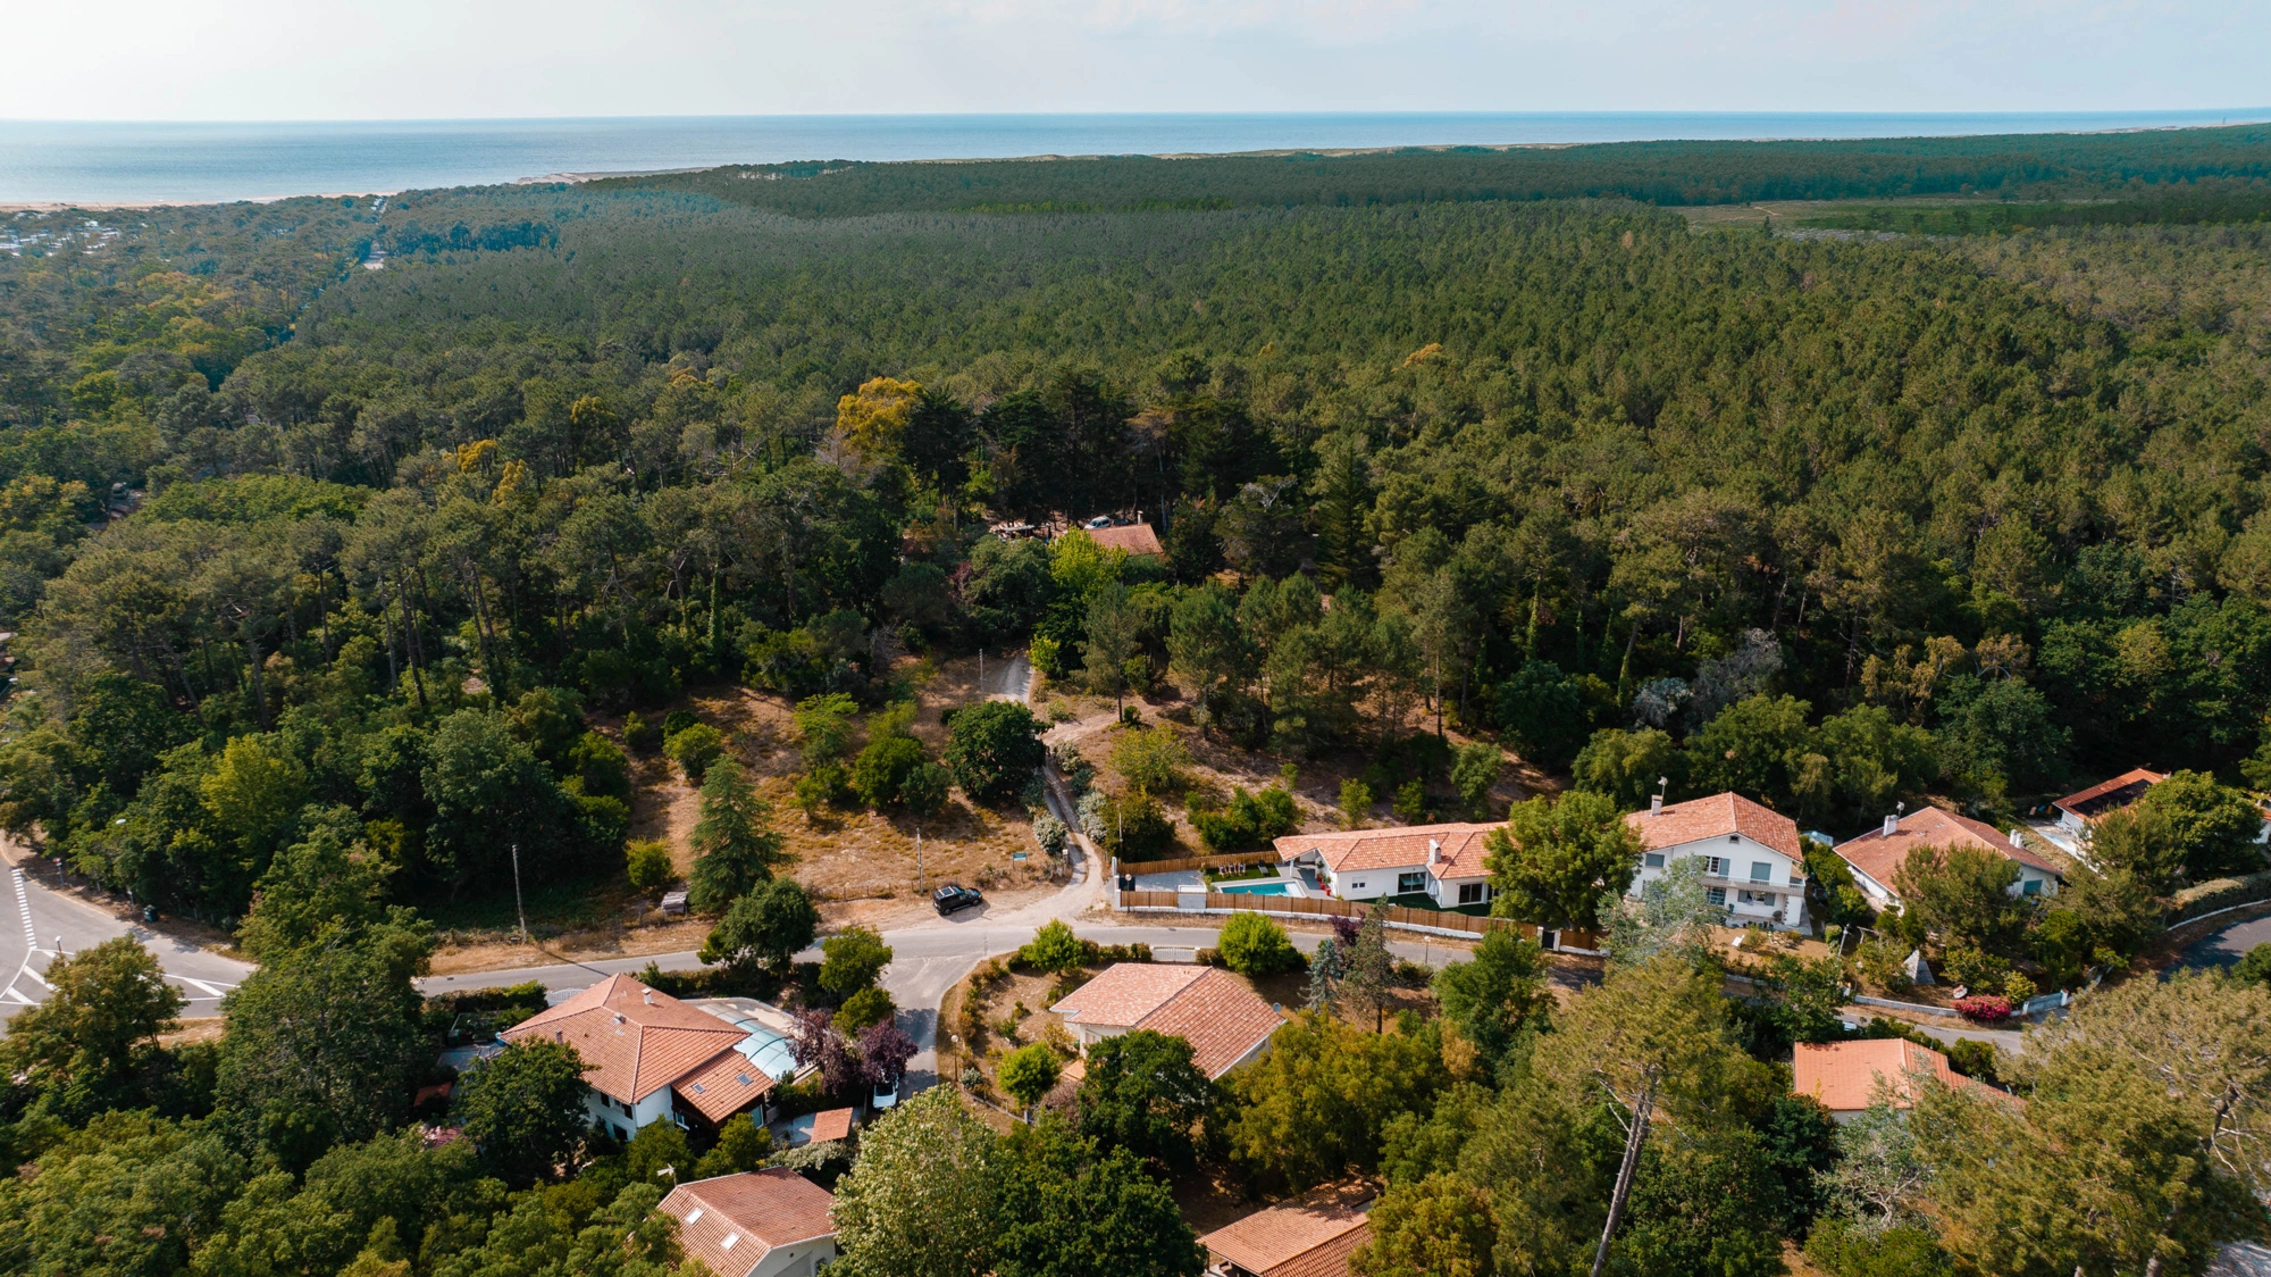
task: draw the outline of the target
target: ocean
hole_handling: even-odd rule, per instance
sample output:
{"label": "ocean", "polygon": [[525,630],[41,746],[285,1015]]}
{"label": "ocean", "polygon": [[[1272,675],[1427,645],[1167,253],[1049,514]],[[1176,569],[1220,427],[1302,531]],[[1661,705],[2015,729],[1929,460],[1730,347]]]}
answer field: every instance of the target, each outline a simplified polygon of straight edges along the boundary
{"label": "ocean", "polygon": [[0,204],[210,202],[505,183],[554,175],[647,171],[796,160],[895,160],[1113,154],[1219,153],[1262,150],[1706,139],[1829,138],[2082,131],[2210,125],[2271,120],[2271,108],[2223,111],[1991,114],[1450,113],[801,116],[347,122],[199,123],[0,121]]}

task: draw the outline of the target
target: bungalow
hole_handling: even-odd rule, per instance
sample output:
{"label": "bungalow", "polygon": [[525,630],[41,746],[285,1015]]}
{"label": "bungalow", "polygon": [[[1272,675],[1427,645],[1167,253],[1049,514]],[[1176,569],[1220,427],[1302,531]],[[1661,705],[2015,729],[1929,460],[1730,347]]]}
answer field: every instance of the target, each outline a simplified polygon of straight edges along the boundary
{"label": "bungalow", "polygon": [[2166,775],[2140,767],[2060,799],[2053,804],[2058,813],[2057,826],[2076,835],[2086,835],[2090,826],[2107,814],[2128,807],[2139,799],[2152,786],[2166,779]]}
{"label": "bungalow", "polygon": [[1728,910],[1730,925],[1760,924],[1786,930],[1806,930],[1806,875],[1799,833],[1793,820],[1731,792],[1668,805],[1658,796],[1649,811],[1630,813],[1625,819],[1640,837],[1643,861],[1627,893],[1638,899],[1646,883],[1660,879],[1672,863],[1687,858],[1701,859],[1708,901]]}
{"label": "bungalow", "polygon": [[1131,557],[1160,556],[1165,552],[1153,526],[1146,522],[1126,525],[1086,529],[1086,534],[1101,548],[1107,550],[1119,550]]}
{"label": "bungalow", "polygon": [[1952,1088],[1973,1090],[2002,1102],[2024,1104],[2020,1098],[1954,1072],[1943,1053],[1902,1039],[1868,1039],[1796,1046],[1793,1067],[1793,1094],[1816,1098],[1838,1123],[1850,1122],[1875,1104],[1880,1086],[1887,1088],[1893,1107],[1905,1109],[1913,1104],[1918,1079],[1926,1076]]}
{"label": "bungalow", "polygon": [[1192,1045],[1195,1065],[1211,1079],[1219,1078],[1236,1066],[1263,1054],[1284,1018],[1235,974],[1213,967],[1118,962],[1049,1008],[1071,1028],[1083,1051],[1104,1039],[1141,1028],[1183,1038]]}
{"label": "bungalow", "polygon": [[831,1215],[833,1195],[790,1169],[774,1168],[679,1184],[660,1204],[659,1211],[678,1220],[682,1248],[688,1258],[700,1260],[717,1277],[811,1277],[829,1265],[838,1255]]}
{"label": "bungalow", "polygon": [[654,1121],[669,1119],[684,1127],[698,1122],[714,1127],[753,1107],[761,1110],[780,1075],[794,1068],[779,1058],[780,1036],[749,1022],[735,1024],[650,988],[628,976],[616,974],[499,1035],[508,1043],[546,1039],[575,1046],[586,1066],[586,1108],[593,1121],[623,1139]]}
{"label": "bungalow", "polygon": [[1360,1199],[1365,1189],[1315,1194],[1250,1214],[1199,1239],[1208,1256],[1207,1277],[1347,1277],[1350,1255],[1369,1238],[1368,1201]]}
{"label": "bungalow", "polygon": [[1488,834],[1500,825],[1459,823],[1354,831],[1293,834],[1274,840],[1280,861],[1313,871],[1321,887],[1340,899],[1361,900],[1401,895],[1426,894],[1440,909],[1487,904],[1492,896],[1484,863]]}
{"label": "bungalow", "polygon": [[2015,863],[2021,876],[2010,888],[2013,895],[2032,897],[2055,895],[2063,880],[2059,870],[2012,838],[1983,823],[1929,806],[1906,816],[1886,816],[1881,827],[1837,845],[1835,852],[1851,869],[1857,885],[1875,909],[1899,908],[1902,902],[1893,882],[1910,853],[1921,847],[1972,847],[1988,850]]}

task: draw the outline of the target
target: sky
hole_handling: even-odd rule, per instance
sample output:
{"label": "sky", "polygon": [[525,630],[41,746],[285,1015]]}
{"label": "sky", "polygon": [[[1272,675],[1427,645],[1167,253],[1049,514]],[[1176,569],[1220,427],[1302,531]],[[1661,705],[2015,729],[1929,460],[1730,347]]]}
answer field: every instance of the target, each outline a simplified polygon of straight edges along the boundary
{"label": "sky", "polygon": [[0,25],[11,51],[0,85],[0,119],[248,120],[973,112],[1336,111],[2061,111],[2243,108],[2271,105],[2271,7],[2258,0],[889,0],[291,0],[0,0]]}

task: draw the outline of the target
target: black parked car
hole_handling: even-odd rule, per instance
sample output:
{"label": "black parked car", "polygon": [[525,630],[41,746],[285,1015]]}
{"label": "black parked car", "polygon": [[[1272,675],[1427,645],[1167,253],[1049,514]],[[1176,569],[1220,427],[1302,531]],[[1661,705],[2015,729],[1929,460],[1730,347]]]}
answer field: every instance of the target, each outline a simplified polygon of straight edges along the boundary
{"label": "black parked car", "polygon": [[985,903],[982,894],[976,890],[950,883],[938,889],[933,896],[934,909],[942,916],[949,916],[960,909],[979,906]]}

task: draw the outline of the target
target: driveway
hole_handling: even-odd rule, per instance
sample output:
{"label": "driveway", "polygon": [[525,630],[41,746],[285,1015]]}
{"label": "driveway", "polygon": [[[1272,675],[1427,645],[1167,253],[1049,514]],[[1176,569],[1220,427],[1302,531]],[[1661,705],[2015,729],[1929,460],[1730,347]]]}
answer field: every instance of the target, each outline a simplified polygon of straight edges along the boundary
{"label": "driveway", "polygon": [[2181,954],[2181,965],[2187,969],[2223,968],[2234,965],[2255,946],[2271,942],[2271,914],[2238,922],[2192,943]]}

